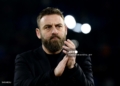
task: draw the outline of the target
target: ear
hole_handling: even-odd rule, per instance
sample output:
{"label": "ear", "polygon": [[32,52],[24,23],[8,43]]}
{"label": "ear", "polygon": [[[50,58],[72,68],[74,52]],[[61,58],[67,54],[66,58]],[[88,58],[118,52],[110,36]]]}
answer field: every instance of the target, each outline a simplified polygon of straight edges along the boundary
{"label": "ear", "polygon": [[36,28],[36,34],[39,39],[41,39],[40,29],[38,28]]}
{"label": "ear", "polygon": [[66,25],[65,24],[65,30],[67,36],[68,29]]}

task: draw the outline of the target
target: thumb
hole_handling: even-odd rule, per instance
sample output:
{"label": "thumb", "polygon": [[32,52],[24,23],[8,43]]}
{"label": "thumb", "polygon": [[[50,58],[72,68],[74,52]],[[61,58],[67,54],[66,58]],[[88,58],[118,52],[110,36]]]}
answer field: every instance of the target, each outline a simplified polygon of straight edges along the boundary
{"label": "thumb", "polygon": [[68,56],[67,58],[66,54],[62,60],[62,63],[65,64],[66,64],[68,60]]}

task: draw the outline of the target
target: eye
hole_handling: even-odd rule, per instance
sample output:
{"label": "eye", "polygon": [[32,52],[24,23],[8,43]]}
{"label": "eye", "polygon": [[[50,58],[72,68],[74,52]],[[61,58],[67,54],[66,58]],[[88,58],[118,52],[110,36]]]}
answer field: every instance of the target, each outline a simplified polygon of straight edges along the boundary
{"label": "eye", "polygon": [[52,27],[50,26],[45,26],[45,29],[50,29]]}
{"label": "eye", "polygon": [[62,25],[56,25],[57,29],[58,28],[62,27]]}

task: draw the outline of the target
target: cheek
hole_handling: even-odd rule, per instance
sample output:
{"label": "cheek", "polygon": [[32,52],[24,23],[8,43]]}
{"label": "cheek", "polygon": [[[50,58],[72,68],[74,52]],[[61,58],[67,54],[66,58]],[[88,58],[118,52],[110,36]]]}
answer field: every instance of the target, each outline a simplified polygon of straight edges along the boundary
{"label": "cheek", "polygon": [[44,39],[49,39],[50,37],[51,36],[47,33],[43,33],[42,36]]}
{"label": "cheek", "polygon": [[61,31],[61,34],[63,37],[66,36],[66,31]]}
{"label": "cheek", "polygon": [[64,33],[60,33],[59,36],[61,38],[62,38],[66,37],[65,32]]}

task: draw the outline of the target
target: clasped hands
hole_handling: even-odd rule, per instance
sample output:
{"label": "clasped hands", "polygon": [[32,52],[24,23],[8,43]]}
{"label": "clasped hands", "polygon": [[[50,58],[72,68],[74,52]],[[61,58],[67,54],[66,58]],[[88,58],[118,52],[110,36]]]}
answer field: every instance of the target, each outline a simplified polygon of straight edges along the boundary
{"label": "clasped hands", "polygon": [[67,41],[64,41],[65,46],[64,44],[63,47],[63,53],[67,54],[63,57],[63,58],[58,64],[54,71],[55,76],[61,76],[63,74],[65,67],[68,67],[70,69],[74,68],[75,62],[76,64],[76,59],[75,46],[73,42],[71,40],[67,39]]}

